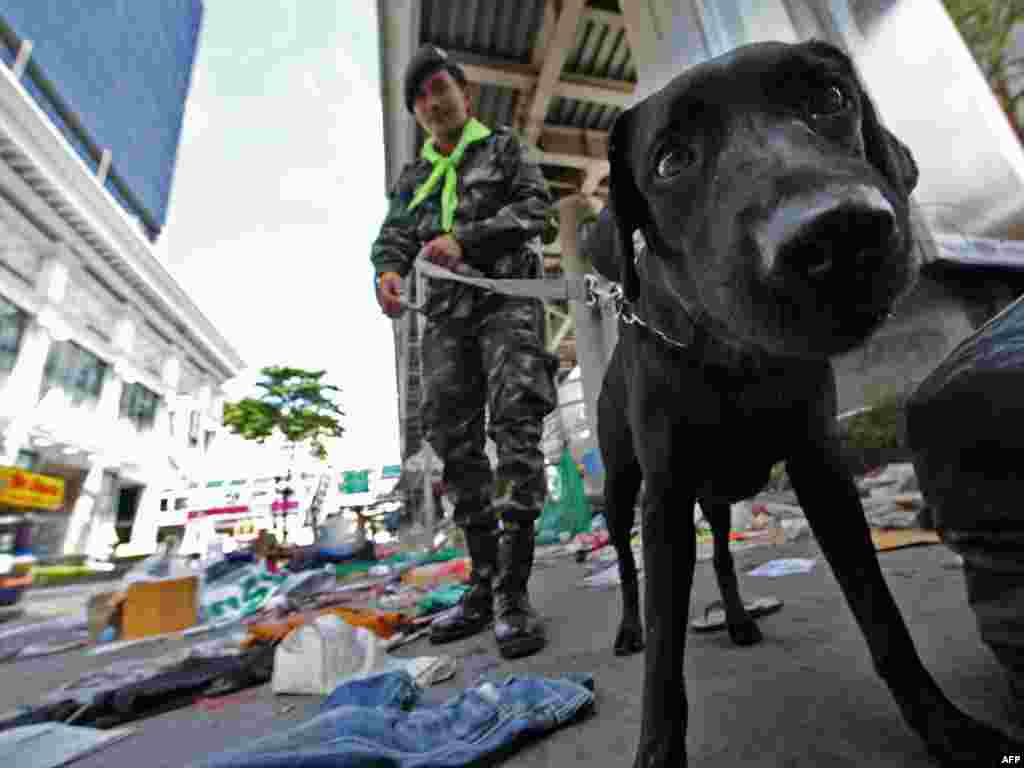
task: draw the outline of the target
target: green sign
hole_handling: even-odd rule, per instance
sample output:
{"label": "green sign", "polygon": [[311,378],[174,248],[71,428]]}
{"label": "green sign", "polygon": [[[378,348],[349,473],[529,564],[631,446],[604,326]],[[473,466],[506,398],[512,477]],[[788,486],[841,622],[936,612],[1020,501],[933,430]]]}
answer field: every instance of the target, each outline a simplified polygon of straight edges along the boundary
{"label": "green sign", "polygon": [[381,478],[386,479],[396,478],[400,477],[401,471],[401,464],[397,465],[384,465]]}
{"label": "green sign", "polygon": [[369,478],[370,470],[362,470],[358,471],[347,471],[342,473],[342,482],[339,489],[342,493],[351,494],[369,492]]}

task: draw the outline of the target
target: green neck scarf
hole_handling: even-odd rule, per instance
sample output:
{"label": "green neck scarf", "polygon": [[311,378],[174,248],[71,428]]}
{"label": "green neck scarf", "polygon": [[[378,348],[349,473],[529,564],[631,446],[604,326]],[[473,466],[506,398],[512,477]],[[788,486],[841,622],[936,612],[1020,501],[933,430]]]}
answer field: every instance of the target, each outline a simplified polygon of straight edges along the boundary
{"label": "green neck scarf", "polygon": [[442,155],[435,149],[433,137],[426,141],[421,152],[421,157],[433,164],[433,171],[426,181],[417,189],[414,196],[407,209],[411,211],[430,195],[443,175],[444,177],[441,200],[442,206],[442,227],[445,232],[450,232],[454,222],[454,216],[458,201],[457,194],[457,176],[456,169],[469,145],[490,136],[491,131],[475,118],[471,118],[464,127],[460,140],[450,155],[446,156]]}

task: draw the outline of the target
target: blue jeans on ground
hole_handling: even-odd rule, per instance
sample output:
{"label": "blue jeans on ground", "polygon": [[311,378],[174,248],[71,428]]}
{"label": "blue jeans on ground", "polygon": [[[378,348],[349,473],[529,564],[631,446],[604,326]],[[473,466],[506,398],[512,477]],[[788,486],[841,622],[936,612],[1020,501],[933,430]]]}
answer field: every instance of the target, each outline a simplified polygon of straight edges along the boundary
{"label": "blue jeans on ground", "polygon": [[438,706],[418,703],[422,692],[406,671],[381,674],[340,685],[325,702],[320,714],[288,731],[260,739],[242,751],[228,752],[210,757],[196,768],[452,768],[474,764],[483,758],[508,749],[524,736],[545,734],[569,722],[594,703],[593,680],[589,675],[570,675],[557,679],[512,676],[500,682],[482,682]]}

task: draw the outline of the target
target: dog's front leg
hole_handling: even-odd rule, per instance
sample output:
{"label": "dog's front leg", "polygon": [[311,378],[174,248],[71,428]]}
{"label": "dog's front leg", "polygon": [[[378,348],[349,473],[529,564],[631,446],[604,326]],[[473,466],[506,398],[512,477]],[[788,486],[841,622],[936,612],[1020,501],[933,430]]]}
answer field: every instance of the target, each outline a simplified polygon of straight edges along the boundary
{"label": "dog's front leg", "polygon": [[670,455],[667,451],[659,455],[666,468],[656,473],[645,472],[647,487],[642,520],[642,532],[644,567],[644,607],[646,638],[641,737],[635,768],[678,768],[686,764],[685,740],[687,711],[683,664],[689,603],[696,557],[696,539],[692,511],[695,501],[695,492],[673,477]]}
{"label": "dog's front leg", "polygon": [[787,463],[787,471],[816,538],[868,644],[876,671],[889,687],[906,721],[924,740],[930,752],[941,760],[943,765],[972,766],[986,765],[995,753],[1020,753],[1024,748],[999,732],[968,717],[950,702],[921,662],[906,624],[882,574],[858,493],[851,474],[843,465],[838,441],[832,439],[824,446],[815,446]]}

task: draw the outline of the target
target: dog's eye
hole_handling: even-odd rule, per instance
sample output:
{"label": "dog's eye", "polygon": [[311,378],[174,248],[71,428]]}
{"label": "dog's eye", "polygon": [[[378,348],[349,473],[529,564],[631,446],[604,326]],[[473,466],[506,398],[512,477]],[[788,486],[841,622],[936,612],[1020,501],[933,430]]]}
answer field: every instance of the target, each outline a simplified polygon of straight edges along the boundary
{"label": "dog's eye", "polygon": [[850,100],[845,91],[840,85],[832,84],[818,90],[807,99],[806,106],[808,112],[811,116],[816,118],[833,116],[846,110],[849,105]]}
{"label": "dog's eye", "polygon": [[664,179],[671,179],[693,165],[696,161],[696,153],[691,147],[673,144],[663,149],[659,154],[656,169],[657,176]]}

